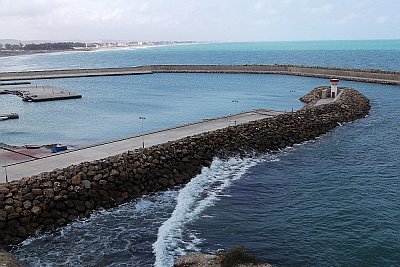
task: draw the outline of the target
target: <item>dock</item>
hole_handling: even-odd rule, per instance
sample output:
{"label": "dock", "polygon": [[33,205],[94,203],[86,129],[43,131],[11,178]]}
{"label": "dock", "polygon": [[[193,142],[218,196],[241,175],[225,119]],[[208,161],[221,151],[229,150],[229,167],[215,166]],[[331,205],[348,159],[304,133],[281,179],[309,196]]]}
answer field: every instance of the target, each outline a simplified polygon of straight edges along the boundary
{"label": "dock", "polygon": [[82,96],[60,88],[52,86],[30,86],[28,87],[22,87],[8,88],[0,89],[0,94],[12,94],[21,97],[23,101],[32,102],[50,101],[70,99],[82,98]]}
{"label": "dock", "polygon": [[[20,161],[1,166],[0,173],[0,182],[5,182],[6,173],[8,181],[17,180],[23,177],[28,177],[39,174],[43,172],[48,172],[67,167],[71,165],[87,161],[89,162],[120,154],[130,150],[141,149],[144,140],[145,147],[149,147],[165,143],[169,141],[175,141],[182,138],[216,130],[253,121],[259,120],[279,115],[285,113],[285,111],[280,111],[263,109],[260,109],[229,116],[217,118],[154,132],[91,146],[84,148],[60,153],[36,158],[20,157]],[[7,153],[13,153],[8,150]]]}

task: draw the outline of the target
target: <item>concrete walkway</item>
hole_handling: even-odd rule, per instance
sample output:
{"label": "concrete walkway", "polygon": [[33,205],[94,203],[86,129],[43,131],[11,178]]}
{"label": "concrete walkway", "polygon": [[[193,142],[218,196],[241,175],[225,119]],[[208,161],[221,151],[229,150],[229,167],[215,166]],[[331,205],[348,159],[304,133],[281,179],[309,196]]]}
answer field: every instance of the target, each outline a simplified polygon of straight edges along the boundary
{"label": "concrete walkway", "polygon": [[143,71],[133,67],[131,68],[113,68],[91,69],[81,69],[59,70],[37,71],[15,72],[0,72],[0,80],[5,81],[31,80],[44,79],[74,78],[83,77],[113,76],[136,75],[153,74],[153,72],[145,70]]}
{"label": "concrete walkway", "polygon": [[129,150],[137,149],[142,147],[144,137],[145,146],[149,147],[170,141],[174,141],[189,136],[191,136],[232,126],[248,122],[263,119],[285,113],[284,111],[277,111],[271,110],[259,109],[248,112],[242,113],[236,115],[219,118],[177,127],[147,134],[119,140],[92,146],[78,150],[70,151],[49,156],[9,165],[6,167],[2,166],[0,173],[0,182],[5,182],[6,172],[9,181],[17,180],[23,177],[27,177],[44,172],[49,172],[55,169],[67,167],[74,164],[78,164],[85,161],[92,161],[123,153]]}

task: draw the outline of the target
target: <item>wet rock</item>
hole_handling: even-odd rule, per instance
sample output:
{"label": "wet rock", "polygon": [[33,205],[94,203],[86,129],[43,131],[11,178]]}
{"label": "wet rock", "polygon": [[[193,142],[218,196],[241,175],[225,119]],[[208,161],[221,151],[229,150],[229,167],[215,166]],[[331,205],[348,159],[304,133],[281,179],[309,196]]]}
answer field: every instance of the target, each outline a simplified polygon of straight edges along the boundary
{"label": "wet rock", "polygon": [[34,196],[38,196],[43,194],[43,190],[39,188],[34,188],[33,190],[32,188],[32,193]]}
{"label": "wet rock", "polygon": [[0,260],[1,266],[8,267],[22,267],[22,264],[11,254],[4,251],[0,251]]}
{"label": "wet rock", "polygon": [[11,191],[6,187],[4,186],[0,186],[0,194],[2,194],[6,195]]}
{"label": "wet rock", "polygon": [[23,204],[24,209],[28,209],[27,210],[32,208],[32,202],[28,200],[26,200]]}
{"label": "wet rock", "polygon": [[87,189],[91,189],[91,182],[88,180],[83,180],[82,183],[83,188]]}
{"label": "wet rock", "polygon": [[7,214],[8,216],[7,211],[4,210],[0,210],[0,222],[3,222],[7,220]]}
{"label": "wet rock", "polygon": [[67,220],[65,218],[61,218],[57,220],[56,219],[55,224],[58,226],[62,226],[67,224]]}
{"label": "wet rock", "polygon": [[117,170],[113,169],[110,174],[112,176],[118,176],[120,174]]}
{"label": "wet rock", "polygon": [[93,177],[93,181],[97,182],[101,180],[103,177],[103,175],[102,174],[98,174]]}
{"label": "wet rock", "polygon": [[73,177],[72,177],[71,181],[72,185],[80,185],[81,181],[81,175],[79,174],[77,175],[76,175]]}
{"label": "wet rock", "polygon": [[48,198],[53,198],[54,196],[54,190],[51,188],[45,188],[43,192],[45,197]]}
{"label": "wet rock", "polygon": [[3,210],[9,214],[13,213],[14,211],[14,207],[9,205],[6,205]]}
{"label": "wet rock", "polygon": [[42,209],[40,207],[36,206],[34,206],[31,210],[32,214],[36,216],[40,215],[42,211]]}

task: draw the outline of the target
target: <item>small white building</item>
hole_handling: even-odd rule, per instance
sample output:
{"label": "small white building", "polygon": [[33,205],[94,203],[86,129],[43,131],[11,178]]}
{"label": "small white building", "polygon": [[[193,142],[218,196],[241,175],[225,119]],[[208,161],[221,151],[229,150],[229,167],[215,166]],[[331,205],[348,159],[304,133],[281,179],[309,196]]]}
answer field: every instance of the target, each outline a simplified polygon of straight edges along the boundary
{"label": "small white building", "polygon": [[335,78],[331,78],[330,80],[331,86],[331,98],[336,98],[336,97],[338,94],[338,87],[339,79]]}

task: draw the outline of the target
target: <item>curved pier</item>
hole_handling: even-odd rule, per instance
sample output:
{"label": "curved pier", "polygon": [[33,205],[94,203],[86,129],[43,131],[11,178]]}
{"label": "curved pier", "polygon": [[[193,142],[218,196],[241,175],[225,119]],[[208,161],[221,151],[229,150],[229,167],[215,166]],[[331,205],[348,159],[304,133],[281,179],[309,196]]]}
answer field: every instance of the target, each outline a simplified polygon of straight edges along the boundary
{"label": "curved pier", "polygon": [[268,74],[287,75],[320,78],[338,78],[344,80],[393,85],[400,85],[400,72],[378,70],[366,69],[353,69],[329,67],[290,65],[268,65],[249,64],[245,65],[156,65],[115,68],[73,69],[40,71],[16,72],[4,72],[0,73],[0,81],[45,79],[68,78],[84,77],[103,76],[130,75],[137,75],[157,73],[214,73],[237,74]]}

